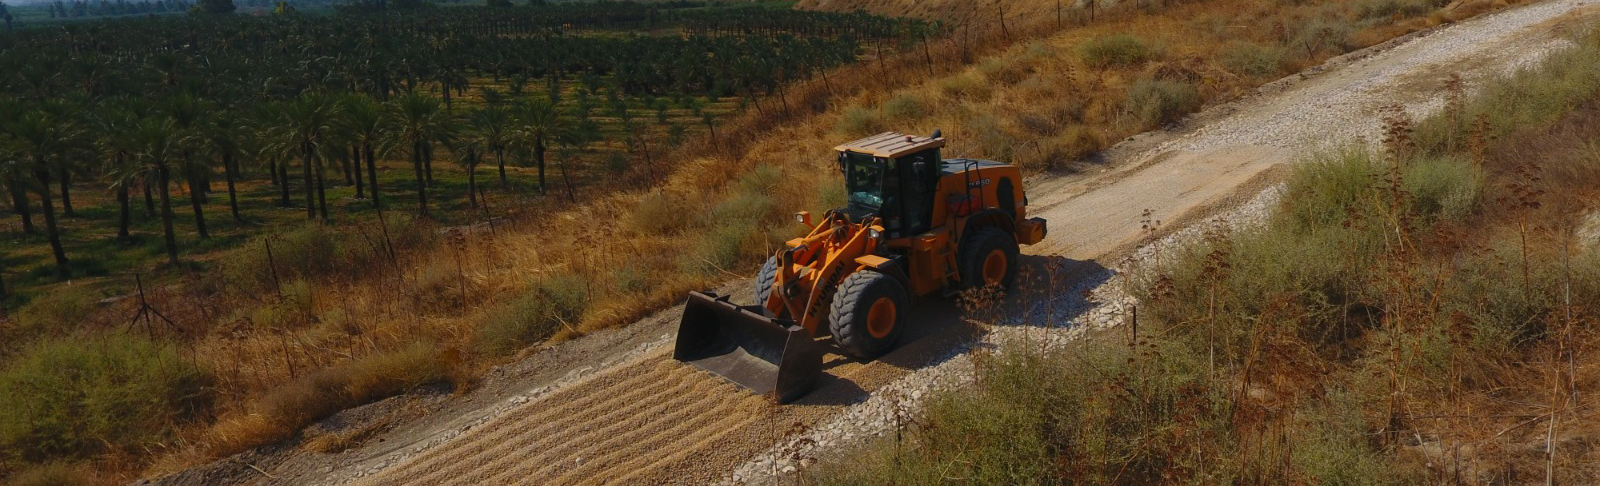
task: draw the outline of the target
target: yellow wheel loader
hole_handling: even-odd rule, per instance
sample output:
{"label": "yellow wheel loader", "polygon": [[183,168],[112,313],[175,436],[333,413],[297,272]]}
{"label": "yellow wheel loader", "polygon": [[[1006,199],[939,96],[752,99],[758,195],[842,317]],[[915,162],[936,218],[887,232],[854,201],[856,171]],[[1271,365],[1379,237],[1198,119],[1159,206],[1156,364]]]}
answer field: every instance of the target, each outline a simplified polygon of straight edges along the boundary
{"label": "yellow wheel loader", "polygon": [[871,360],[892,349],[907,323],[914,297],[938,294],[949,296],[966,289],[990,286],[1009,288],[1015,279],[1019,244],[1036,244],[1046,236],[1045,220],[1027,217],[1021,172],[1014,166],[986,160],[940,158],[945,141],[937,130],[928,138],[889,132],[834,147],[846,187],[848,206],[826,212],[815,225],[807,212],[796,213],[796,221],[811,228],[808,235],[791,240],[765,263],[757,278],[754,305],[740,306],[709,292],[689,293],[674,348],[674,358],[705,369],[784,404],[808,393],[820,376],[824,349],[817,339],[827,334],[845,355]]}

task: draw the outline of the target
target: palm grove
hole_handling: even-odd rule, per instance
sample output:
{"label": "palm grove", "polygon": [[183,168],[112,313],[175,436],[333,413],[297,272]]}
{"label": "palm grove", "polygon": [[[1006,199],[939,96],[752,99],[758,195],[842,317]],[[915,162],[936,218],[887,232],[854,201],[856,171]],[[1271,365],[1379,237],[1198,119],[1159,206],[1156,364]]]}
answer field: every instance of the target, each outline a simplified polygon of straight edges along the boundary
{"label": "palm grove", "polygon": [[[680,1],[677,10],[622,3],[496,8],[473,7],[384,10],[381,4],[352,4],[333,16],[280,15],[269,17],[210,15],[70,23],[0,34],[0,181],[24,233],[45,236],[58,277],[69,276],[72,258],[62,246],[60,217],[77,217],[72,199],[75,189],[106,190],[115,194],[115,238],[127,241],[135,212],[160,218],[166,262],[178,263],[177,225],[192,224],[200,239],[209,238],[207,204],[212,197],[227,197],[229,219],[242,223],[238,183],[264,175],[276,191],[277,206],[303,206],[307,220],[329,220],[328,184],[354,186],[356,200],[380,209],[403,204],[426,218],[438,187],[433,178],[435,158],[449,160],[467,170],[469,204],[478,206],[480,166],[491,166],[504,186],[508,159],[526,160],[537,169],[539,193],[544,193],[549,152],[582,153],[608,138],[629,140],[643,129],[636,112],[653,108],[663,122],[668,106],[693,111],[715,137],[714,120],[699,99],[782,97],[784,83],[854,59],[862,41],[926,36],[929,26],[854,14],[825,14],[763,9],[710,9]],[[378,176],[379,160],[409,161],[408,201],[385,201]],[[584,35],[606,29],[650,30],[671,35]],[[567,198],[576,196],[566,163],[557,168]],[[174,209],[185,206],[193,221],[179,221]],[[201,2],[209,9],[227,11],[223,2]],[[460,104],[472,92],[483,103]]]}

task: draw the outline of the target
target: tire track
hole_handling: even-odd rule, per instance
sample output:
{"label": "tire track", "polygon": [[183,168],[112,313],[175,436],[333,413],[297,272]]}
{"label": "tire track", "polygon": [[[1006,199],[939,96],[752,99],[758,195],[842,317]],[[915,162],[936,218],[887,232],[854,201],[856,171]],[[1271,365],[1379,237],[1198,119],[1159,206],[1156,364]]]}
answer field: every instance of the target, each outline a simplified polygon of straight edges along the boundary
{"label": "tire track", "polygon": [[[487,434],[475,435],[466,442],[435,450],[417,460],[412,467],[403,466],[396,472],[404,472],[420,466],[425,472],[423,476],[406,480],[419,484],[437,483],[445,476],[465,470],[480,470],[495,458],[489,453],[492,449],[510,446],[520,447],[529,445],[542,437],[545,432],[562,425],[561,421],[548,419],[563,409],[543,406],[543,400],[526,404],[505,416],[523,423],[538,424],[531,430],[520,427],[499,427]],[[578,394],[572,389],[552,396],[556,403],[566,403],[567,395],[577,394],[578,399],[567,405],[586,408],[603,409],[615,402],[659,393],[665,382],[650,379],[647,374],[620,375],[608,375],[602,380],[596,380],[605,388],[631,390],[625,394],[608,395],[602,394]],[[537,409],[531,416],[522,416],[528,409]],[[639,384],[653,384],[656,386],[632,386]],[[506,443],[508,437],[513,439]]]}
{"label": "tire track", "polygon": [[[593,421],[610,424],[597,428],[591,428],[588,419],[572,425],[573,433],[552,440],[549,445],[528,456],[522,466],[505,472],[526,472],[535,477],[546,477],[575,463],[582,467],[631,450],[627,444],[652,437],[675,434],[690,425],[698,425],[714,420],[714,412],[721,412],[717,406],[728,394],[711,380],[690,376],[690,371],[680,369],[674,378],[692,380],[693,384],[687,392],[663,401],[656,401],[649,409],[628,415],[607,413],[596,417]],[[501,477],[491,477],[490,483],[499,485]]]}

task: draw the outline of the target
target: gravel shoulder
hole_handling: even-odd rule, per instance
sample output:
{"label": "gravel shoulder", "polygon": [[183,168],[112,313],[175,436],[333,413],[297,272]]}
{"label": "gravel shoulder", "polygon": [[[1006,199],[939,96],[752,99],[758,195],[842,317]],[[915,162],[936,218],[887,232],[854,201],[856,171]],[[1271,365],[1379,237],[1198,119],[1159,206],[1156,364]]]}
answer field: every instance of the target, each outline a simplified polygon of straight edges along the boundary
{"label": "gravel shoulder", "polygon": [[[1209,108],[1171,129],[1132,137],[1107,152],[1105,168],[1089,174],[1039,176],[1028,182],[1032,214],[1050,220],[1050,238],[1025,250],[1024,264],[1053,282],[1011,299],[1007,313],[982,326],[963,320],[954,304],[931,299],[913,314],[916,330],[899,350],[870,363],[830,355],[824,366],[827,376],[818,390],[795,404],[777,407],[667,357],[681,307],[669,308],[637,323],[531,352],[526,358],[493,371],[478,388],[456,397],[443,390],[426,390],[343,412],[314,426],[306,435],[333,433],[362,437],[355,446],[337,453],[315,453],[295,443],[259,449],[154,481],[160,484],[690,484],[762,482],[801,470],[828,451],[849,450],[890,431],[918,410],[928,392],[971,380],[970,351],[1022,336],[1062,343],[1119,324],[1129,302],[1113,285],[1117,262],[1155,247],[1174,245],[1211,224],[1251,224],[1270,212],[1285,167],[1301,154],[1378,140],[1382,108],[1399,105],[1416,117],[1442,107],[1444,76],[1458,72],[1469,87],[1494,74],[1531,63],[1564,43],[1556,33],[1579,17],[1592,17],[1600,0],[1546,0],[1409,36],[1341,57],[1306,72],[1267,85],[1248,97]],[[747,281],[718,288],[740,300],[752,292]],[[1156,233],[1143,227],[1162,220]]]}

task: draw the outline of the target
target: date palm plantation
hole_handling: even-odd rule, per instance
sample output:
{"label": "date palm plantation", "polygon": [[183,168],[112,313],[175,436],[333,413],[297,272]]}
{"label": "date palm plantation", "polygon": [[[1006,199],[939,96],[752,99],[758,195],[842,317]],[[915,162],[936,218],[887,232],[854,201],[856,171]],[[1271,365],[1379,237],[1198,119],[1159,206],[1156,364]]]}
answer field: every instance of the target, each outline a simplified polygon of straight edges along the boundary
{"label": "date palm plantation", "polygon": [[[783,90],[803,75],[854,63],[869,47],[903,51],[927,23],[854,13],[805,12],[764,4],[588,2],[501,6],[434,6],[421,2],[252,2],[166,0],[146,7],[100,2],[26,9],[0,33],[0,184],[6,216],[0,235],[0,408],[27,412],[0,415],[0,483],[62,465],[109,470],[105,477],[126,481],[184,450],[190,462],[280,441],[313,419],[450,377],[438,372],[505,358],[504,348],[550,332],[520,328],[554,313],[575,319],[580,310],[507,310],[509,332],[457,328],[455,344],[386,327],[393,323],[478,318],[490,309],[534,304],[496,296],[530,284],[484,286],[474,274],[428,267],[446,261],[477,264],[479,228],[527,233],[552,214],[660,183],[665,154],[753,113],[796,113],[825,104]],[[315,404],[271,398],[300,383],[380,358],[414,368],[365,370],[370,379],[318,384]],[[345,306],[343,319],[326,314],[335,301]],[[540,289],[537,299],[571,292]],[[433,362],[455,352],[467,361]],[[447,249],[452,259],[426,256]]]}

